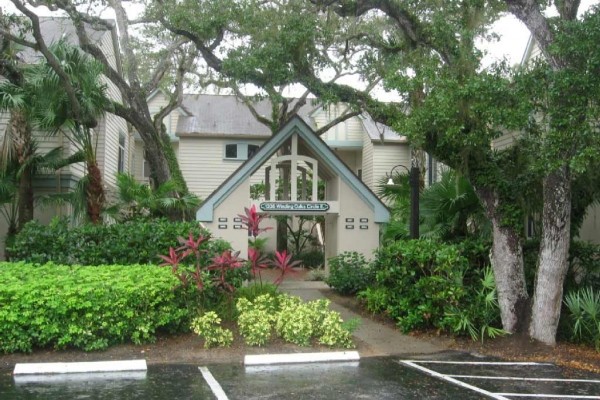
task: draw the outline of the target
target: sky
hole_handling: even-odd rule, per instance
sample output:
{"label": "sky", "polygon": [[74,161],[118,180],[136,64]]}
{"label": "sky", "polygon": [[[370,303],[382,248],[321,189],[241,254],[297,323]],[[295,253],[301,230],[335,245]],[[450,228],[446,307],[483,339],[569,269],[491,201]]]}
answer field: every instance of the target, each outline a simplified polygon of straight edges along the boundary
{"label": "sky", "polygon": [[[492,31],[496,33],[500,36],[499,40],[492,43],[482,43],[479,47],[487,53],[482,62],[483,66],[487,66],[492,64],[505,58],[509,63],[510,66],[521,62],[530,35],[528,30],[523,23],[513,16],[509,14],[498,20],[492,27]],[[580,7],[580,14],[584,12],[592,5],[600,3],[600,0],[582,0]],[[377,97],[381,100],[394,100],[395,95],[384,92],[382,88],[377,91]],[[14,10],[14,7],[9,0],[0,0],[0,7],[9,12]],[[294,87],[287,91],[286,95],[298,96],[302,94],[303,90],[299,87]],[[41,15],[51,15],[48,11],[42,11],[43,8],[39,8]],[[550,9],[546,11],[548,15],[556,14],[556,10]],[[137,14],[136,10],[131,10],[135,12],[129,14]],[[103,15],[103,17],[110,17],[110,15]],[[352,80],[347,82],[351,84]]]}

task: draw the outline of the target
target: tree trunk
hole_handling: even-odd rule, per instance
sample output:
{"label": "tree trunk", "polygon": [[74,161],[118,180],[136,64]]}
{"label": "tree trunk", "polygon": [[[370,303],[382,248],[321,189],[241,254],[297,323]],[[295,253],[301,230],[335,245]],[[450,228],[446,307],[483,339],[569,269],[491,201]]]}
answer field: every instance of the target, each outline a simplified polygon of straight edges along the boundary
{"label": "tree trunk", "polygon": [[19,178],[17,197],[17,219],[16,232],[20,231],[25,223],[33,220],[34,205],[33,188],[32,182],[33,176],[32,165],[23,166],[29,161],[33,154],[32,139],[31,128],[24,113],[18,110],[12,110],[10,120],[10,129],[12,130],[15,150],[18,164],[22,169]]}
{"label": "tree trunk", "polygon": [[89,181],[86,190],[87,213],[88,217],[93,224],[97,224],[101,222],[101,218],[100,215],[104,205],[105,197],[100,168],[99,170],[96,160],[89,160],[87,163],[88,177]]}
{"label": "tree trunk", "polygon": [[558,170],[549,174],[544,180],[544,203],[542,220],[543,229],[538,260],[539,266],[536,281],[533,301],[531,325],[529,331],[531,337],[548,345],[555,345],[556,337],[562,302],[564,281],[568,268],[568,256],[570,240],[571,196],[571,186],[568,168],[564,166]]}
{"label": "tree trunk", "polygon": [[490,258],[494,273],[503,329],[511,333],[522,333],[527,331],[529,304],[529,297],[527,291],[525,278],[522,247],[519,234],[513,227],[502,225],[503,218],[499,210],[499,198],[497,193],[490,189],[477,189],[477,193],[484,206],[485,211],[493,226],[493,241]]}

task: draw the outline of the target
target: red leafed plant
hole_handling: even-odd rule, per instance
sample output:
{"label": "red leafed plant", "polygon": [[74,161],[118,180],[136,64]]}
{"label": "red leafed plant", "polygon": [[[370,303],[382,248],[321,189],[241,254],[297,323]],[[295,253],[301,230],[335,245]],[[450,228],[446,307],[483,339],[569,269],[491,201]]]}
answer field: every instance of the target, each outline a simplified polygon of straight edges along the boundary
{"label": "red leafed plant", "polygon": [[269,260],[262,254],[261,254],[260,250],[249,246],[248,251],[248,260],[250,264],[251,270],[252,275],[256,278],[257,273],[260,280],[262,286],[262,281],[261,270],[268,268],[269,264]]}
{"label": "red leafed plant", "polygon": [[[187,239],[181,237],[177,238],[181,246],[176,249],[169,247],[169,256],[159,255],[159,257],[165,261],[161,266],[171,266],[172,272],[182,283],[185,287],[192,280],[200,291],[204,288],[202,272],[202,266],[201,257],[207,250],[201,248],[202,244],[208,241],[211,237],[200,234],[198,239],[194,239],[191,231]],[[190,271],[183,269],[179,270],[179,265],[189,256],[194,254],[195,260],[194,270]]]}
{"label": "red leafed plant", "polygon": [[260,225],[261,221],[267,216],[258,213],[255,205],[252,205],[250,209],[245,207],[244,210],[245,214],[238,214],[242,221],[242,222],[247,228],[251,236],[255,238],[261,233],[271,229],[271,227],[261,228]]}
{"label": "red leafed plant", "polygon": [[240,252],[233,252],[233,254],[231,250],[225,250],[221,255],[217,256],[212,259],[212,264],[208,268],[208,270],[215,270],[220,272],[218,276],[215,279],[216,285],[232,293],[235,289],[234,286],[229,283],[226,279],[226,275],[227,271],[233,270],[244,266],[244,261],[238,257]]}
{"label": "red leafed plant", "polygon": [[294,273],[293,268],[301,263],[301,261],[291,261],[293,255],[289,254],[284,250],[280,252],[276,250],[274,259],[271,264],[280,270],[280,275],[274,282],[277,286],[283,281],[284,277],[287,273]]}

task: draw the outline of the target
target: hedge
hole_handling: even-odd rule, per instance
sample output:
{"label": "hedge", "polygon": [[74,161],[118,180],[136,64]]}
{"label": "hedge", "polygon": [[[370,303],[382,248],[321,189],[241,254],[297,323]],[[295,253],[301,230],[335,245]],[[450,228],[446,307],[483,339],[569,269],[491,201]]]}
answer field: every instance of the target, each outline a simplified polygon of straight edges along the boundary
{"label": "hedge", "polygon": [[[49,262],[66,265],[103,265],[156,264],[162,262],[157,255],[168,254],[169,247],[178,247],[177,237],[187,237],[191,231],[195,238],[201,233],[207,236],[208,232],[200,227],[197,222],[172,222],[162,219],[148,221],[144,220],[102,225],[85,224],[80,226],[70,227],[66,219],[55,219],[47,227],[36,221],[29,222],[17,236],[12,244],[7,250],[11,260],[43,264]],[[224,250],[231,247],[224,241],[216,240],[210,242],[211,249],[220,254]]]}
{"label": "hedge", "polygon": [[187,329],[189,318],[188,311],[183,303],[178,281],[168,268],[146,265],[106,265],[101,268],[86,266],[42,265],[2,262],[0,269],[0,352],[30,352],[33,348],[52,346],[56,348],[74,347],[86,350],[103,349],[110,345],[130,341],[136,344],[153,341],[158,330],[175,331]]}

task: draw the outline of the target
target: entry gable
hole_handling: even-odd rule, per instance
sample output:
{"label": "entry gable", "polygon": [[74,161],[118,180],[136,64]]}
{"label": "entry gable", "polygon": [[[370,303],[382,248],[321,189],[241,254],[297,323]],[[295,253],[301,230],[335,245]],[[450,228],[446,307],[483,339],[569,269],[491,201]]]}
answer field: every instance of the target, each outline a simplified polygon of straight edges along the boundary
{"label": "entry gable", "polygon": [[262,166],[295,134],[301,139],[320,164],[324,165],[329,170],[341,178],[374,213],[374,222],[381,223],[389,222],[389,210],[373,192],[362,182],[309,126],[300,118],[296,116],[289,121],[283,128],[262,145],[255,155],[246,161],[219,186],[202,204],[196,215],[197,220],[203,222],[212,222],[214,218],[214,209],[220,204],[238,187],[247,180]]}

